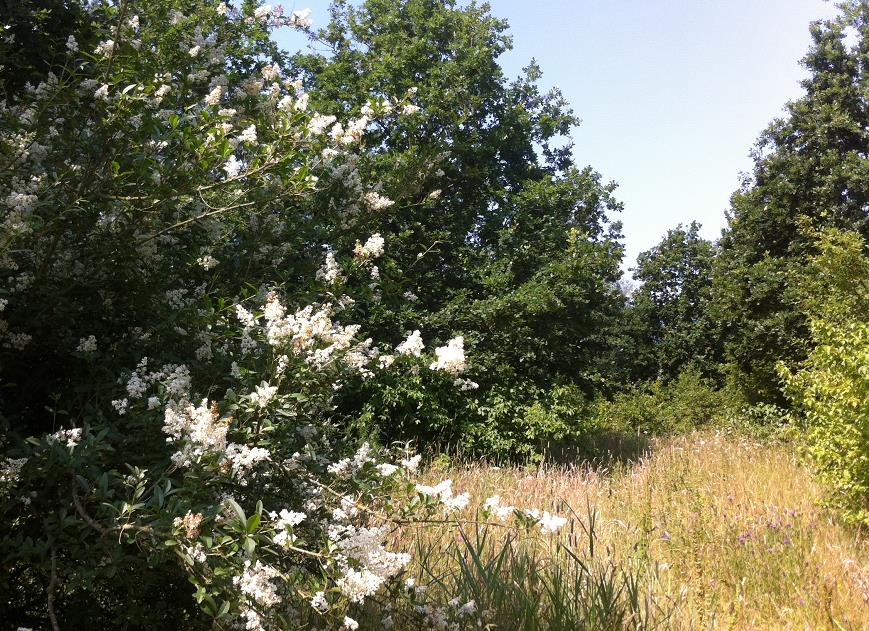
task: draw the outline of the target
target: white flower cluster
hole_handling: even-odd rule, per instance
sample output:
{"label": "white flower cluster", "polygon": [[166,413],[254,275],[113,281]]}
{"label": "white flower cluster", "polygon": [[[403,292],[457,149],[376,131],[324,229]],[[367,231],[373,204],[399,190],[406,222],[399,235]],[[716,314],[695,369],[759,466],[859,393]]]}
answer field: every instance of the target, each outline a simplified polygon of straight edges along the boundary
{"label": "white flower cluster", "polygon": [[[427,626],[432,629],[444,630],[449,629],[450,631],[465,628],[465,624],[461,624],[462,619],[476,614],[478,610],[475,599],[462,604],[458,597],[448,600],[447,606],[435,606],[431,604],[420,604],[415,606],[416,611],[425,618]],[[479,618],[474,626],[483,627],[483,620]]]}
{"label": "white flower cluster", "polygon": [[97,341],[95,335],[91,335],[86,338],[80,338],[79,343],[76,349],[77,352],[86,353],[95,352],[97,349]]}
{"label": "white flower cluster", "polygon": [[292,545],[295,541],[295,536],[292,529],[307,518],[306,513],[302,512],[290,511],[286,509],[282,509],[280,513],[274,512],[270,512],[270,516],[274,523],[274,527],[277,532],[273,539],[274,543],[282,547]]}
{"label": "white flower cluster", "polygon": [[49,444],[61,443],[65,445],[67,448],[72,449],[78,445],[82,437],[82,428],[70,428],[72,429],[60,430],[52,434],[47,435],[46,439]]}
{"label": "white flower cluster", "polygon": [[424,344],[419,330],[414,330],[405,340],[396,347],[396,352],[400,355],[409,355],[417,357],[420,357],[424,348]]}
{"label": "white flower cluster", "polygon": [[246,445],[235,443],[230,443],[226,446],[225,455],[225,460],[229,465],[234,476],[239,479],[242,486],[246,486],[248,482],[246,474],[254,468],[257,464],[271,459],[271,454],[267,449],[259,447],[250,447]]}
{"label": "white flower cluster", "polygon": [[327,466],[327,470],[330,474],[340,476],[346,476],[355,473],[367,463],[373,461],[371,455],[372,451],[369,443],[365,442],[357,451],[353,458],[344,458]]}
{"label": "white flower cluster", "polygon": [[520,515],[527,519],[533,520],[540,529],[543,534],[555,534],[568,522],[567,518],[536,509],[519,509],[514,506],[501,504],[501,497],[498,495],[490,497],[483,504],[484,511],[490,513],[502,521],[513,515]]}
{"label": "white flower cluster", "polygon": [[219,261],[211,255],[209,254],[201,256],[197,260],[197,264],[205,270],[209,270],[215,267],[219,264]]}
{"label": "white flower cluster", "polygon": [[199,406],[195,406],[185,399],[178,401],[170,400],[165,407],[163,431],[167,436],[167,442],[186,441],[185,446],[171,457],[177,466],[189,466],[209,450],[223,451],[226,447],[226,438],[228,427],[228,419],[221,419],[216,404],[209,407],[207,399],[203,399]]}
{"label": "white flower cluster", "polygon": [[260,385],[255,387],[255,391],[249,395],[252,402],[259,408],[265,408],[274,397],[278,390],[277,386],[270,386],[267,382],[263,381]]}
{"label": "white flower cluster", "polygon": [[[191,383],[191,376],[187,365],[164,364],[159,370],[149,371],[148,366],[149,359],[145,356],[139,363],[127,381],[126,388],[129,398],[134,400],[142,398],[150,388],[159,383],[163,383],[168,394],[172,397],[181,399],[188,396]],[[153,408],[149,402],[149,409]]]}
{"label": "white flower cluster", "polygon": [[291,314],[287,314],[285,309],[275,294],[269,294],[264,311],[265,324],[264,329],[268,343],[272,346],[279,347],[289,344],[293,352],[303,357],[307,363],[315,368],[322,368],[332,361],[336,353],[345,351],[344,362],[366,376],[371,373],[366,366],[377,356],[376,350],[371,348],[371,339],[352,347],[353,339],[361,327],[357,325],[342,326],[333,322],[331,318],[333,309],[331,305],[309,305]]}
{"label": "white flower cluster", "polygon": [[426,496],[436,498],[444,507],[447,514],[455,511],[464,509],[468,504],[470,500],[470,496],[468,492],[464,492],[458,495],[453,495],[452,480],[447,479],[435,486],[416,485],[416,491]]}
{"label": "white flower cluster", "polygon": [[514,506],[501,504],[501,498],[499,495],[495,495],[486,499],[484,503],[484,510],[496,516],[499,520],[504,520],[513,515],[516,510]]}
{"label": "white flower cluster", "polygon": [[458,336],[448,341],[447,346],[435,348],[436,357],[436,361],[430,365],[430,369],[444,371],[451,374],[457,375],[464,372],[466,366],[462,336]]}
{"label": "white flower cluster", "polygon": [[371,209],[376,211],[388,208],[394,205],[394,201],[374,191],[368,191],[363,196],[364,200]]}
{"label": "white flower cluster", "polygon": [[296,10],[291,13],[290,20],[290,26],[301,29],[310,27],[313,23],[313,19],[310,19],[311,11],[310,9],[306,9],[302,10]]}
{"label": "white flower cluster", "polygon": [[327,250],[324,263],[316,274],[316,279],[321,280],[329,284],[333,284],[344,281],[339,265],[336,260],[334,252],[331,250]]}
{"label": "white flower cluster", "polygon": [[241,593],[250,598],[260,605],[266,607],[273,607],[281,602],[277,587],[273,580],[280,577],[280,572],[274,567],[262,564],[258,559],[253,565],[250,560],[245,560],[243,574],[233,578],[233,582],[238,588]]}
{"label": "white flower cluster", "polygon": [[400,572],[410,561],[410,555],[406,553],[397,553],[386,550],[384,543],[390,529],[386,526],[376,527],[358,527],[351,525],[343,526],[334,523],[330,528],[329,537],[336,547],[337,551],[336,559],[344,574],[336,582],[344,595],[352,602],[360,602],[366,597],[374,594],[386,580]]}
{"label": "white flower cluster", "polygon": [[16,485],[20,477],[21,470],[28,460],[28,458],[22,458],[18,459],[10,458],[6,458],[0,461],[0,497],[7,495],[10,490]]}
{"label": "white flower cluster", "polygon": [[384,250],[385,242],[383,238],[379,233],[375,233],[363,244],[357,240],[354,250],[355,257],[366,260],[369,260],[377,258],[383,254]]}

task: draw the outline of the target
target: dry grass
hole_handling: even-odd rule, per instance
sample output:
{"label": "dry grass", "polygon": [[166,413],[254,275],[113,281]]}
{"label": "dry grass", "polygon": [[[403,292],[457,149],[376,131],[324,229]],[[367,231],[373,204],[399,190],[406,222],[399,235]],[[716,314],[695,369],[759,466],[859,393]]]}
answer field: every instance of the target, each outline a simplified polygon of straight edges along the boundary
{"label": "dry grass", "polygon": [[[765,445],[720,433],[700,433],[655,444],[649,454],[632,464],[596,467],[501,468],[479,465],[433,468],[427,475],[434,481],[449,477],[458,491],[469,491],[476,506],[491,495],[500,494],[505,502],[520,507],[536,507],[568,515],[572,506],[575,521],[559,535],[561,543],[588,556],[587,528],[591,513],[596,515],[596,560],[605,559],[610,567],[628,568],[652,613],[618,627],[690,629],[869,629],[869,547],[859,534],[838,525],[829,513],[818,505],[822,491],[787,446]],[[454,572],[456,533],[429,529],[406,534],[426,560],[417,559],[418,573],[432,572],[443,578]],[[537,537],[531,542],[510,540],[510,546],[531,546],[545,571],[562,562],[553,541]],[[493,613],[496,628],[528,628],[528,623],[512,623]],[[574,620],[574,628],[591,628],[585,621]],[[488,545],[482,554],[495,554],[499,548]]]}

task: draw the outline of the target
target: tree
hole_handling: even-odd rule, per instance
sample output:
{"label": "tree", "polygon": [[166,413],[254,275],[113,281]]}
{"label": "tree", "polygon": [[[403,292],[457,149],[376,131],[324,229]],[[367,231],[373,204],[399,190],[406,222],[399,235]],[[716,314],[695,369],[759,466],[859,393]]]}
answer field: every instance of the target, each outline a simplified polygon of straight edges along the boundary
{"label": "tree", "polygon": [[749,401],[782,402],[775,364],[780,359],[792,364],[805,356],[808,328],[799,308],[793,280],[800,266],[814,251],[814,244],[798,231],[798,217],[808,217],[814,227],[837,227],[869,236],[869,93],[869,1],[854,0],[844,3],[837,19],[811,24],[813,46],[802,62],[811,75],[802,83],[807,95],[787,105],[786,116],[773,122],[761,136],[753,152],[754,171],[732,198],[727,227],[720,242],[721,252],[715,267],[715,314],[725,324],[726,350],[732,377]]}
{"label": "tree", "polygon": [[[390,261],[379,270],[385,286],[377,304],[358,305],[372,329],[398,340],[405,332],[419,328],[441,338],[448,322],[463,333],[475,359],[470,371],[479,385],[476,408],[457,409],[452,401],[423,401],[408,391],[378,398],[377,384],[344,405],[349,417],[365,405],[365,419],[376,419],[384,440],[415,437],[472,440],[472,427],[491,437],[513,434],[489,413],[505,400],[517,416],[556,383],[574,383],[590,394],[606,381],[604,327],[616,317],[622,300],[617,289],[620,229],[606,215],[619,209],[612,190],[591,168],[574,168],[567,133],[577,121],[556,89],[542,94],[537,84],[541,72],[533,62],[518,80],[507,81],[496,60],[510,45],[504,21],[492,17],[486,5],[459,7],[456,2],[370,0],[358,7],[342,2],[333,2],[331,23],[315,35],[319,46],[327,45],[329,53],[299,53],[293,63],[313,97],[311,102],[325,111],[340,100],[360,112],[369,94],[390,95],[411,93],[420,110],[377,136],[372,153],[357,166],[395,205],[387,210],[359,212],[347,233],[348,242],[359,231],[382,233],[390,244]],[[499,443],[499,450],[530,446],[526,436]],[[399,308],[397,298],[409,292],[419,300]],[[328,208],[331,194],[327,188],[316,204]],[[476,447],[493,447],[481,438]],[[339,188],[348,183],[343,172]]]}
{"label": "tree", "polygon": [[687,229],[681,226],[669,231],[657,246],[639,255],[633,278],[641,284],[633,293],[627,316],[629,326],[633,327],[631,344],[633,356],[634,379],[674,379],[685,367],[692,366],[707,376],[715,376],[720,358],[720,333],[708,310],[711,293],[712,269],[715,253],[713,244],[699,236],[700,225],[694,221]]}

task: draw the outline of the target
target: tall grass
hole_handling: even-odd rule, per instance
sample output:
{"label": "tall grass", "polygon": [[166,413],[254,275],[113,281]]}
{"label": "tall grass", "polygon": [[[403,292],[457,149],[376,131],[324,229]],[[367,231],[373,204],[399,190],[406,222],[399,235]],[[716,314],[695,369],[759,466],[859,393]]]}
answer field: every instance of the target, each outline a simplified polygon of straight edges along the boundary
{"label": "tall grass", "polygon": [[[468,526],[417,527],[397,535],[415,550],[412,573],[431,588],[419,601],[447,603],[445,619],[456,628],[527,629],[869,629],[869,547],[861,533],[842,526],[818,502],[823,492],[786,445],[763,444],[733,435],[705,432],[654,444],[649,452],[633,463],[589,466],[503,467],[470,464],[435,467],[428,474],[432,481],[451,477],[457,489],[469,491],[477,503],[496,493],[508,504],[552,510],[571,519],[557,536],[544,536],[537,531],[516,532],[492,523],[473,523],[479,516],[467,513]],[[458,606],[473,600],[475,613],[457,614]],[[420,618],[409,617],[403,624],[406,628],[423,628]]]}

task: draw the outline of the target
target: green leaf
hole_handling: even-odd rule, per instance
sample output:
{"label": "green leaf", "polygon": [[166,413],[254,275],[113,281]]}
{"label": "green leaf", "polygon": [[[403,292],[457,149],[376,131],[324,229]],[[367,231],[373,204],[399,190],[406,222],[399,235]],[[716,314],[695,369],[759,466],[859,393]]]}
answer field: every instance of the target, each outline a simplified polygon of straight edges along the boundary
{"label": "green leaf", "polygon": [[236,501],[231,498],[227,498],[226,501],[234,511],[242,525],[246,525],[247,521],[247,517],[244,511],[240,505]]}
{"label": "green leaf", "polygon": [[260,523],[261,519],[261,515],[259,513],[255,513],[247,520],[246,527],[247,532],[251,533],[255,532]]}

